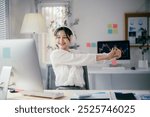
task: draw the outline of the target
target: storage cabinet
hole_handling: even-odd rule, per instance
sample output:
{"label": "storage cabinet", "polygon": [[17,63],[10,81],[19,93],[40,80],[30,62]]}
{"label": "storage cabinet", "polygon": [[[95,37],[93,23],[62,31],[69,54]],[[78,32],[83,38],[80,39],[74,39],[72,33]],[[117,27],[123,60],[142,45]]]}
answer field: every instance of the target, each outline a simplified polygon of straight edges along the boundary
{"label": "storage cabinet", "polygon": [[89,81],[90,89],[95,90],[150,90],[150,69],[140,70],[141,69],[133,70],[115,70],[101,70],[100,68],[96,68],[92,69],[88,68],[89,77]]}

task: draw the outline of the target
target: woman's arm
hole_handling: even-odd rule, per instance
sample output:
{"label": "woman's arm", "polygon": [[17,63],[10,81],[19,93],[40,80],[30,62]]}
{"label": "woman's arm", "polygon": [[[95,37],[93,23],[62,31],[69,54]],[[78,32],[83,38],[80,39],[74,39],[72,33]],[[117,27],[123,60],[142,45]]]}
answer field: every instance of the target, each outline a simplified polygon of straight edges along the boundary
{"label": "woman's arm", "polygon": [[79,66],[95,64],[97,60],[98,61],[109,60],[113,58],[117,58],[121,56],[120,52],[121,53],[122,52],[118,49],[112,49],[111,52],[110,52],[107,54],[77,54],[62,50],[57,50],[53,52],[52,53],[50,57],[51,59],[52,64],[59,65],[63,64],[66,65],[81,65]]}
{"label": "woman's arm", "polygon": [[88,54],[72,53],[67,51],[61,50],[56,50],[52,52],[50,57],[51,59],[52,64],[54,65],[58,65],[62,64],[67,65],[77,65],[81,66],[95,64],[96,62],[96,54]]}
{"label": "woman's arm", "polygon": [[114,58],[116,58],[117,59],[121,57],[121,50],[120,50],[117,48],[113,48],[108,54],[96,55],[96,61],[106,60],[110,60]]}

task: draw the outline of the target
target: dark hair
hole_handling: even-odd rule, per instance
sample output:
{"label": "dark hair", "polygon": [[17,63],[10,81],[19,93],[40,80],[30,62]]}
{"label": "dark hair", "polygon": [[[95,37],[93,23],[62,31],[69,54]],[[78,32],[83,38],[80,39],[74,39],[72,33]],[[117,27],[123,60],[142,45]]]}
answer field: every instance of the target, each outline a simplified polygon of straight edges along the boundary
{"label": "dark hair", "polygon": [[54,36],[57,36],[57,33],[60,31],[64,31],[69,41],[70,41],[70,36],[74,34],[73,33],[69,28],[65,27],[60,27],[56,29],[54,33]]}

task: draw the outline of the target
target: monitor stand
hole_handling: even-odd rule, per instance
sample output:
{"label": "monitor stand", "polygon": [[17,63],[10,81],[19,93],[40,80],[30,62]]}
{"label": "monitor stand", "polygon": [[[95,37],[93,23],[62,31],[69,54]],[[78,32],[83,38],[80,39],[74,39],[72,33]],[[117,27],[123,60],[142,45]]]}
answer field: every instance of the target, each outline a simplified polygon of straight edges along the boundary
{"label": "monitor stand", "polygon": [[9,82],[12,70],[12,66],[3,66],[2,69],[0,76],[0,100],[4,100],[7,99],[7,95]]}

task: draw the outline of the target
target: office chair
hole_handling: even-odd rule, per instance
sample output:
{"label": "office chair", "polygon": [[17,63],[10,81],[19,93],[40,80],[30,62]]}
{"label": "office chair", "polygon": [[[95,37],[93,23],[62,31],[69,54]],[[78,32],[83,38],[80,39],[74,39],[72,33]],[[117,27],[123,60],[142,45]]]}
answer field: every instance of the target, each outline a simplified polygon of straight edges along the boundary
{"label": "office chair", "polygon": [[55,74],[53,70],[52,65],[48,65],[47,74],[48,72],[47,78],[47,82],[46,89],[56,89],[55,82]]}
{"label": "office chair", "polygon": [[86,90],[89,90],[89,84],[88,75],[88,71],[87,66],[82,66],[83,70],[83,77],[85,82],[85,86],[84,86]]}
{"label": "office chair", "polygon": [[[55,74],[53,70],[52,65],[48,65],[48,74],[47,85],[47,89],[56,89],[55,82]],[[89,90],[89,86],[88,73],[87,66],[82,66],[83,70],[83,76],[85,83],[85,87],[84,85],[85,89],[85,90]]]}

